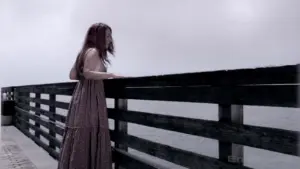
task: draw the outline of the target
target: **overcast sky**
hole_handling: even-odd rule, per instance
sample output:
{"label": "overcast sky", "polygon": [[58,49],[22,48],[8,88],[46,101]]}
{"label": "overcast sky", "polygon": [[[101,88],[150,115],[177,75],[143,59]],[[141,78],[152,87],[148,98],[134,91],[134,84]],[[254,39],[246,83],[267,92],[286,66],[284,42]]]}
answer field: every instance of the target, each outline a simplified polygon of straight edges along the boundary
{"label": "overcast sky", "polygon": [[58,82],[68,81],[68,74],[82,43],[85,32],[89,25],[95,22],[105,22],[112,26],[114,36],[116,43],[116,58],[112,60],[113,66],[108,70],[128,76],[135,76],[223,69],[289,64],[300,63],[300,17],[300,0],[180,0],[49,0],[0,0],[0,82],[0,86]]}

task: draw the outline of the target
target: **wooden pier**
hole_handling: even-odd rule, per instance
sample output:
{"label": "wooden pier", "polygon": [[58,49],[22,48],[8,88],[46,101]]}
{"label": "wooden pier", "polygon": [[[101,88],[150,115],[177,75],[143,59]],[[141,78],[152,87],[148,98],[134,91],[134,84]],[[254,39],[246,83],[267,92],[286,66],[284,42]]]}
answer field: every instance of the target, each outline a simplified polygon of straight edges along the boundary
{"label": "wooden pier", "polygon": [[[130,153],[128,149],[130,148],[170,162],[187,168],[198,169],[247,169],[253,167],[244,165],[243,160],[244,155],[243,147],[247,146],[300,157],[300,132],[288,130],[254,126],[243,124],[243,105],[299,108],[299,85],[298,72],[300,64],[284,66],[250,69],[244,69],[167,75],[118,79],[104,80],[106,97],[114,100],[114,108],[108,108],[109,118],[114,120],[114,129],[110,131],[113,144],[113,159],[115,168],[142,169],[154,169],[165,168],[160,165]],[[75,82],[60,83],[6,87],[1,89],[1,93],[12,97],[15,104],[15,112],[13,125],[38,145],[47,151],[54,159],[58,158],[61,140],[57,138],[63,136],[66,117],[56,112],[56,108],[68,109],[70,103],[57,100],[58,95],[71,96],[75,86]],[[219,158],[215,158],[174,147],[128,134],[128,123],[132,123],[150,127],[218,140],[219,152]],[[203,119],[197,119],[158,114],[154,112],[141,112],[128,110],[127,99],[162,101],[208,103],[218,104],[219,120],[215,121]],[[40,105],[49,105],[49,110],[42,109]],[[41,94],[49,94],[49,99],[42,98]],[[41,136],[49,141],[49,145],[41,140]],[[48,128],[48,132],[41,128]],[[34,107],[29,103],[35,103]]]}

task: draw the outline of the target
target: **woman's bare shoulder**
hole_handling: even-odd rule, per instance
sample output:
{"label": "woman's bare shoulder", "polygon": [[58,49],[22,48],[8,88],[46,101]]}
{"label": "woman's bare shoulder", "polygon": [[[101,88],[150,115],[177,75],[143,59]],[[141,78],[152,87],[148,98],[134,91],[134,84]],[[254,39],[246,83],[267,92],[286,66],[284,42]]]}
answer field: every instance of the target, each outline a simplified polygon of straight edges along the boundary
{"label": "woman's bare shoulder", "polygon": [[96,56],[98,57],[99,54],[97,49],[95,48],[89,48],[87,49],[85,54],[87,58],[92,58]]}

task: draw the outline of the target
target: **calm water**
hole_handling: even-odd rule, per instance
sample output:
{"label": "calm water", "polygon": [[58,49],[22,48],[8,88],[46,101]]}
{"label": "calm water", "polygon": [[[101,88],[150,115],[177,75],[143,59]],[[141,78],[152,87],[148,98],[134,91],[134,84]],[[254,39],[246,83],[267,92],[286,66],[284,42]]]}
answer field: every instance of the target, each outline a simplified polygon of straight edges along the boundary
{"label": "calm water", "polygon": [[[129,133],[133,135],[153,141],[158,142],[182,149],[194,152],[211,157],[218,157],[218,144],[217,140],[177,133],[134,124],[129,124]],[[172,102],[129,100],[128,103],[128,109],[147,112],[151,113],[164,114],[183,117],[189,117],[201,119],[216,120],[218,119],[218,110],[217,105],[213,104],[186,103]],[[277,128],[300,131],[300,125],[299,121],[300,117],[300,109],[263,107],[251,106],[244,106],[244,123],[251,125]],[[244,164],[249,167],[263,169],[286,169],[299,168],[300,164],[300,158],[264,150],[244,146]],[[130,149],[130,152],[140,155],[144,158],[161,164],[167,167],[178,169],[183,168],[178,166],[136,151]],[[58,96],[57,100],[66,102],[70,101],[70,97],[64,96]],[[113,99],[107,99],[108,107],[113,107]],[[58,113],[66,115],[66,110],[57,109]],[[110,120],[110,128],[113,128],[113,120]],[[42,105],[42,108],[47,110],[49,106]],[[41,97],[47,99],[48,99],[48,94]]]}

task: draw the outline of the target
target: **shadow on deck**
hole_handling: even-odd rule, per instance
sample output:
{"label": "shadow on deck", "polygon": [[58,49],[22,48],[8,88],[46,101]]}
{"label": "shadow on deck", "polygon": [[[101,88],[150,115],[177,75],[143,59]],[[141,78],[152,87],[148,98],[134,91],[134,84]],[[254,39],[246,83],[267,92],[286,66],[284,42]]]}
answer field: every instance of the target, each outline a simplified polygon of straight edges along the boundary
{"label": "shadow on deck", "polygon": [[[298,95],[299,90],[298,71],[299,65],[288,66],[248,69],[170,75],[104,80],[106,97],[114,100],[114,108],[108,108],[109,118],[114,121],[114,127],[110,130],[114,153],[113,157],[116,168],[137,168],[150,169],[167,168],[133,154],[127,150],[132,149],[183,167],[196,169],[200,168],[211,169],[219,168],[226,169],[247,169],[252,167],[244,164],[244,146],[271,151],[296,157],[300,157],[300,132],[273,128],[253,126],[244,124],[243,105],[250,105],[276,107],[299,108]],[[57,109],[68,109],[69,102],[57,100],[57,96],[71,96],[76,83],[57,83],[53,84],[33,85],[2,88],[2,93],[6,93],[14,104],[13,109],[15,110],[14,121],[15,126],[38,145],[48,152],[54,159],[58,159],[59,149],[64,129],[64,125],[66,118],[65,114],[58,113]],[[128,133],[128,123],[136,124],[149,127],[218,140],[218,157],[216,158],[167,145],[162,143],[148,140]],[[207,103],[217,104],[218,108],[218,121],[173,116],[146,112],[127,110],[127,99],[158,101]],[[49,110],[42,109],[40,105],[49,105]],[[48,94],[48,98],[42,98],[40,94]],[[40,141],[42,138],[49,142]]]}

